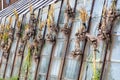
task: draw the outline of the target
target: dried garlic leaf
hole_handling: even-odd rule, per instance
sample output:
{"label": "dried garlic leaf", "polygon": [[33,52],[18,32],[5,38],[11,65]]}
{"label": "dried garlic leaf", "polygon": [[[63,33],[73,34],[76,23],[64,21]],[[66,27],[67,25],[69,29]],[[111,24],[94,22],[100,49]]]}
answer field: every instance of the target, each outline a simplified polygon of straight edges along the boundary
{"label": "dried garlic leaf", "polygon": [[31,3],[29,9],[30,7],[30,12],[32,15],[33,11],[33,7]]}
{"label": "dried garlic leaf", "polygon": [[9,25],[13,24],[12,23],[12,17],[10,15],[9,20]]}
{"label": "dried garlic leaf", "polygon": [[50,30],[51,21],[49,17],[47,20],[47,24],[48,30],[49,32]]}
{"label": "dried garlic leaf", "polygon": [[16,18],[17,20],[18,18],[18,13],[16,9],[13,10],[15,11],[13,11]]}
{"label": "dried garlic leaf", "polygon": [[19,29],[21,25],[21,21],[17,21],[17,26]]}
{"label": "dried garlic leaf", "polygon": [[45,22],[43,22],[45,21],[41,22],[40,26],[40,30],[42,30],[43,26],[44,28]]}
{"label": "dried garlic leaf", "polygon": [[83,8],[80,10],[80,18],[84,24],[87,20],[88,18],[88,16],[87,11]]}

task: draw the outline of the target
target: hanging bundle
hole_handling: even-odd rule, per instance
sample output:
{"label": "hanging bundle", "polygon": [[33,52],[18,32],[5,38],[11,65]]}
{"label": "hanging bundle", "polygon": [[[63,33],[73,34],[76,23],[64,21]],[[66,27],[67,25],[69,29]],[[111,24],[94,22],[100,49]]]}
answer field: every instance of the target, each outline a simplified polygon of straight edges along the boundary
{"label": "hanging bundle", "polygon": [[0,43],[2,40],[4,32],[4,28],[6,28],[2,25],[0,25]]}
{"label": "hanging bundle", "polygon": [[56,26],[54,22],[54,16],[53,18],[54,13],[54,9],[53,4],[50,9],[50,11],[48,15],[47,23],[48,33],[46,36],[47,41],[54,42],[56,37],[57,31],[58,33],[58,28]]}
{"label": "hanging bundle", "polygon": [[84,28],[82,24],[79,30],[78,28],[78,30],[76,34],[75,33],[76,38],[80,40],[80,41],[84,41],[86,39],[86,35],[85,26]]}
{"label": "hanging bundle", "polygon": [[25,41],[30,39],[30,28],[29,24],[26,24],[25,27],[25,34],[23,39],[25,40]]}
{"label": "hanging bundle", "polygon": [[113,24],[111,24],[115,18],[116,13],[117,15],[116,10],[116,0],[114,0],[112,3],[111,7],[107,10],[105,5],[105,8],[104,6],[103,14],[102,23],[99,28],[98,31],[99,29],[98,38],[101,40],[105,40],[106,42],[110,42],[110,26]]}
{"label": "hanging bundle", "polygon": [[39,41],[35,38],[32,44],[33,48],[33,56],[35,60],[35,61],[39,59],[40,47],[42,46],[43,42],[41,41],[42,42]]}
{"label": "hanging bundle", "polygon": [[18,13],[16,9],[15,8],[13,12],[17,21],[18,18]]}
{"label": "hanging bundle", "polygon": [[32,4],[29,4],[30,14],[33,14],[33,8]]}
{"label": "hanging bundle", "polygon": [[11,26],[12,22],[12,16],[10,16],[9,19],[9,24],[7,25]]}
{"label": "hanging bundle", "polygon": [[82,22],[82,23],[86,29],[86,22],[88,18],[88,16],[87,12],[85,8],[81,8],[80,11],[80,18]]}
{"label": "hanging bundle", "polygon": [[48,31],[50,34],[50,32],[51,20],[49,17],[47,20],[47,25]]}
{"label": "hanging bundle", "polygon": [[43,42],[43,38],[42,40],[43,37],[42,34],[42,30],[45,26],[45,23],[47,22],[44,21],[40,23],[39,27],[39,31],[37,36],[37,40],[41,43]]}
{"label": "hanging bundle", "polygon": [[42,22],[41,22],[39,26],[39,29],[41,32],[44,27],[46,22],[44,21]]}
{"label": "hanging bundle", "polygon": [[67,19],[67,22],[71,17],[73,19],[74,18],[74,14],[75,14],[73,10],[70,5],[69,0],[67,0],[67,5],[65,11]]}
{"label": "hanging bundle", "polygon": [[17,22],[17,28],[20,29],[21,23],[21,21],[19,19]]}
{"label": "hanging bundle", "polygon": [[82,53],[82,52],[80,48],[80,43],[79,39],[76,38],[75,43],[75,49],[73,50],[71,54],[74,56],[72,57],[76,57],[83,54]]}

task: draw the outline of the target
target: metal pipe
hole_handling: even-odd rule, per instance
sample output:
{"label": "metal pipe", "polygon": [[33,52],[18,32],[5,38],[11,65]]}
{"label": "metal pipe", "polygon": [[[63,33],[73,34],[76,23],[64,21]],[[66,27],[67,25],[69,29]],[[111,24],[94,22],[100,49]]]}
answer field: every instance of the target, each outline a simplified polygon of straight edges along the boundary
{"label": "metal pipe", "polygon": [[[40,58],[39,58],[36,70],[35,74],[36,76],[35,75],[35,80],[38,80],[39,69],[39,65],[41,60],[42,54],[41,55],[44,45],[42,44],[40,51]],[[43,38],[41,39],[45,40],[45,37],[47,26],[46,27],[47,22],[45,22],[45,29],[43,34]],[[49,13],[50,7],[49,5],[47,14]],[[41,15],[42,17],[43,12]],[[41,11],[43,11],[42,9]],[[48,19],[48,15],[47,16]],[[45,44],[45,41],[44,42]]]}
{"label": "metal pipe", "polygon": [[[5,78],[6,71],[8,63],[10,52],[12,45],[14,40],[11,41],[13,42],[9,45],[11,45],[9,49],[8,54],[6,61],[4,73],[3,78]],[[16,26],[17,18],[15,21],[14,28],[15,29],[15,24]],[[13,35],[15,32],[15,30],[14,30]],[[14,37],[14,35],[12,36]]]}
{"label": "metal pipe", "polygon": [[[65,54],[63,58],[63,62],[61,68],[61,73],[59,74],[60,76],[60,80],[62,80],[62,75],[64,71],[65,63],[67,55],[67,52],[69,47],[70,39],[69,41],[71,33],[71,31],[69,35],[68,34],[67,42],[65,44],[66,50],[65,48],[65,53],[63,54]],[[73,9],[75,13],[76,11],[76,5],[78,0],[75,0],[75,3]],[[71,30],[72,28],[74,22],[72,22],[71,25]]]}
{"label": "metal pipe", "polygon": [[[50,71],[50,67],[52,62],[53,57],[56,44],[56,41],[53,45],[50,57],[50,61],[49,62],[47,75],[47,80],[49,80],[49,77],[48,79]],[[59,25],[60,18],[61,10],[61,9],[63,5],[63,0],[62,0],[60,5],[60,9],[57,22],[57,28]],[[58,32],[57,35],[58,37]]]}
{"label": "metal pipe", "polygon": [[[10,75],[11,78],[12,76],[12,75],[15,63],[15,59],[17,55],[17,50],[20,39],[20,37],[18,37],[17,41],[16,45],[17,44],[15,51],[14,55],[15,53],[15,55],[13,59],[12,69]],[[22,24],[24,16],[23,14],[22,19],[21,26],[22,28]],[[20,30],[21,30],[21,29],[20,28]]]}
{"label": "metal pipe", "polygon": [[[106,49],[105,52],[105,54],[102,67],[100,78],[100,80],[102,80],[103,76],[103,73],[105,68],[107,55],[109,52],[108,53],[109,45],[110,45],[109,42],[105,44],[107,45],[105,49]],[[112,29],[115,22],[115,18],[116,19],[115,17],[111,22],[111,23],[110,27],[111,25],[110,31],[110,35],[112,33]],[[118,0],[116,0],[115,5],[116,6]]]}
{"label": "metal pipe", "polygon": [[[82,70],[81,70],[84,63],[83,64],[84,59],[84,55],[87,43],[87,39],[86,38],[83,50],[83,53],[81,61],[81,65],[79,71],[80,69],[79,73],[79,77],[80,79],[80,76],[82,72]],[[88,26],[87,32],[90,32],[90,28],[92,17],[93,16],[90,16],[88,24],[89,28]],[[92,15],[95,2],[95,0],[93,0],[92,4],[91,9],[90,15]],[[78,80],[79,80],[79,79],[78,79]]]}

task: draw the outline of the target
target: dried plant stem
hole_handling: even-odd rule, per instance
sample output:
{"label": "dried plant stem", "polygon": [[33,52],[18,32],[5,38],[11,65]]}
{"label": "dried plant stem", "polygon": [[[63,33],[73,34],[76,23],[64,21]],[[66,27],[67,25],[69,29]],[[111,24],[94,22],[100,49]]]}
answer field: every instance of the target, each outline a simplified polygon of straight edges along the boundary
{"label": "dried plant stem", "polygon": [[16,20],[18,19],[18,13],[16,9],[14,9],[14,12],[13,10]]}
{"label": "dried plant stem", "polygon": [[93,72],[95,78],[96,72],[96,53],[94,49],[93,54],[93,70],[94,74]]}

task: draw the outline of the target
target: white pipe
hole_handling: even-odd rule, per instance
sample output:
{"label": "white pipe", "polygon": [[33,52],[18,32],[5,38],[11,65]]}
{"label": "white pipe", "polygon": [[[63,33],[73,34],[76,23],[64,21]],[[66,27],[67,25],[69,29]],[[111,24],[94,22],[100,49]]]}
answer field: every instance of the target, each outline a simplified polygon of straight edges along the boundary
{"label": "white pipe", "polygon": [[3,10],[3,0],[1,0],[1,5]]}

